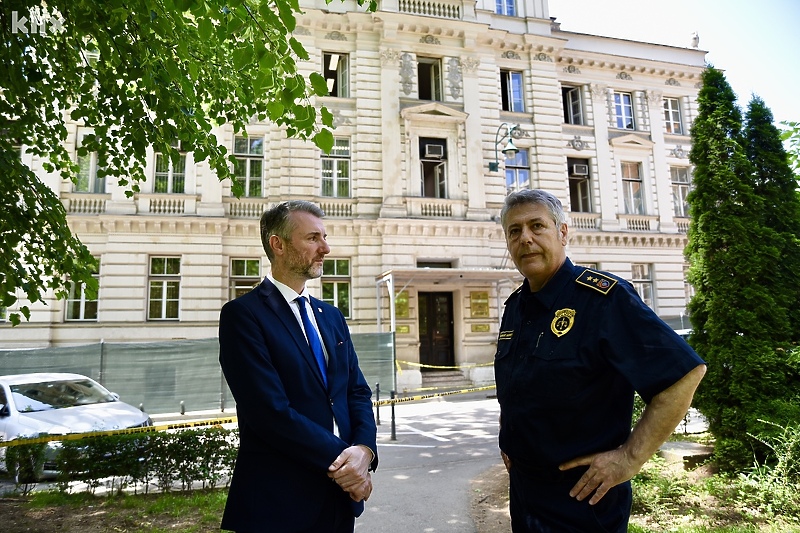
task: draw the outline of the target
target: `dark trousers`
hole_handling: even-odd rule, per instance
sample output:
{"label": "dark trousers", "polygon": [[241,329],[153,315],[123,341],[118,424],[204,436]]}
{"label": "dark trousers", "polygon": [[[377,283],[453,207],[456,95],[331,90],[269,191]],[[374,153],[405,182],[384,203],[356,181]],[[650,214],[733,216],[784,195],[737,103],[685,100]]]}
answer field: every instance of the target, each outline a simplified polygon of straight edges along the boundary
{"label": "dark trousers", "polygon": [[325,502],[320,502],[321,511],[315,523],[307,529],[301,530],[281,531],[279,532],[275,530],[274,525],[269,524],[266,518],[263,528],[252,532],[238,531],[235,533],[354,533],[355,519],[351,507],[347,500],[343,498],[340,490],[329,492]]}
{"label": "dark trousers", "polygon": [[546,480],[541,477],[512,466],[510,473],[510,511],[513,533],[626,533],[632,502],[630,481],[612,488],[596,505],[589,505],[588,498],[580,502],[569,496],[569,492],[585,469],[555,475]]}

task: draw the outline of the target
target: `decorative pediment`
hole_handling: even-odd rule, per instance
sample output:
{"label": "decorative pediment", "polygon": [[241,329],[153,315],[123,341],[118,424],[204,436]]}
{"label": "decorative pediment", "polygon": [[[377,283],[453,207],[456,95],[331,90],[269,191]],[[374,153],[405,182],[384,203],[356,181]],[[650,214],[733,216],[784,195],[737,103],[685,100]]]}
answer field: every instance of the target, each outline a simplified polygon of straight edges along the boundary
{"label": "decorative pediment", "polygon": [[430,102],[424,104],[408,107],[401,110],[400,114],[402,118],[406,120],[417,121],[421,120],[426,121],[434,120],[447,122],[464,123],[469,114],[452,108],[439,102]]}
{"label": "decorative pediment", "polygon": [[637,134],[632,133],[610,138],[609,143],[613,146],[619,148],[628,148],[648,150],[652,149],[655,143],[645,136]]}

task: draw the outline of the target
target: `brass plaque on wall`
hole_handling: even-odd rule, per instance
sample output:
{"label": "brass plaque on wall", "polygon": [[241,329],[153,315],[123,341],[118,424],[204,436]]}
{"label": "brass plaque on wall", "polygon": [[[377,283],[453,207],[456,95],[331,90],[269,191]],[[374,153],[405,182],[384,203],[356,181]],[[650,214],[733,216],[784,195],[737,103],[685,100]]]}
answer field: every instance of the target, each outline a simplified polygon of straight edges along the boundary
{"label": "brass plaque on wall", "polygon": [[473,333],[482,332],[489,332],[490,330],[490,325],[481,323],[482,324],[472,324],[471,326],[471,330]]}
{"label": "brass plaque on wall", "polygon": [[489,299],[487,291],[470,291],[470,303],[471,317],[489,317]]}

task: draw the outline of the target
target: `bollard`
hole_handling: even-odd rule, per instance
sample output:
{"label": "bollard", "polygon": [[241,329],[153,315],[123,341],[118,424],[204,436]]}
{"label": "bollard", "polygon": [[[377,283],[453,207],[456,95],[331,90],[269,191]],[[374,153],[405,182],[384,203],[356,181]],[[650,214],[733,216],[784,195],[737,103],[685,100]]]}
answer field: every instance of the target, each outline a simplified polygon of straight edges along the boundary
{"label": "bollard", "polygon": [[145,411],[143,403],[140,403],[139,406],[139,410],[143,412],[145,412]]}
{"label": "bollard", "polygon": [[[381,425],[380,418],[380,405],[376,405],[376,425]],[[379,382],[377,382],[375,387],[376,393],[376,402],[380,403],[380,386]]]}
{"label": "bollard", "polygon": [[180,401],[180,413],[181,415],[185,415],[185,406],[184,401]]}
{"label": "bollard", "polygon": [[[391,441],[397,441],[396,434],[395,411],[395,404],[396,403],[392,402],[391,407]],[[395,398],[395,391],[391,389],[390,393],[390,397],[393,401]]]}

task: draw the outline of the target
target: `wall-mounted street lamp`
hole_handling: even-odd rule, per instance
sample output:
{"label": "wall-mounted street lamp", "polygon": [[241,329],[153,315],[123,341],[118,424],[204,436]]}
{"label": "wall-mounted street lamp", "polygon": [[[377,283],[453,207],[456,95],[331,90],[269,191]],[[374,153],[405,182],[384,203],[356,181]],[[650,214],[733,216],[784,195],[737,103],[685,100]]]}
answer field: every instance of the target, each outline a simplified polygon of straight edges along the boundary
{"label": "wall-mounted street lamp", "polygon": [[[509,139],[502,150],[503,154],[508,158],[514,158],[519,151],[513,143],[513,137],[515,132],[522,133],[519,124],[510,125],[507,123],[502,123],[497,129],[495,141],[495,161],[489,163],[489,169],[491,172],[495,172],[499,170],[499,161],[498,146],[507,139]],[[500,135],[505,127],[505,132],[501,137]]]}

